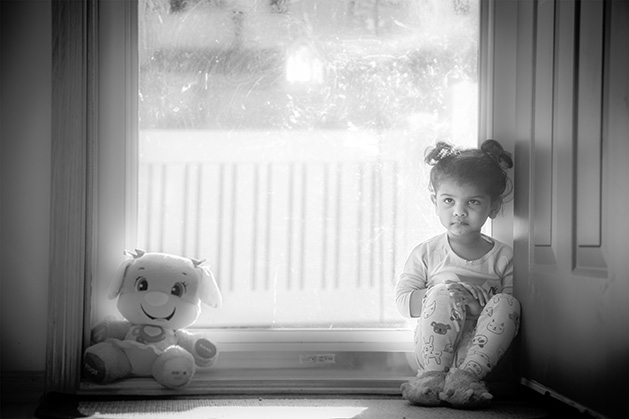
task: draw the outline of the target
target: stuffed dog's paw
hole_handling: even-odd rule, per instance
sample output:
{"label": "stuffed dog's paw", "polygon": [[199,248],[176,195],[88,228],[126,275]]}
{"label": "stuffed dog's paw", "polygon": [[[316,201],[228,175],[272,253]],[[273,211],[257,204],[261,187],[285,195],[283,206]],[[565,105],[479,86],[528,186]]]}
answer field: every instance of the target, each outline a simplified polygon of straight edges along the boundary
{"label": "stuffed dog's paw", "polygon": [[84,377],[90,381],[100,384],[106,384],[124,377],[128,376],[131,371],[131,367],[126,356],[121,349],[109,342],[101,342],[88,348],[84,354],[83,371]]}
{"label": "stuffed dog's paw", "polygon": [[152,370],[155,380],[164,386],[169,388],[176,389],[183,387],[190,382],[195,372],[195,364],[194,359],[190,353],[180,347],[172,346],[159,356],[157,360],[154,362]]}
{"label": "stuffed dog's paw", "polygon": [[210,340],[203,338],[199,338],[196,342],[194,346],[193,355],[195,359],[196,365],[204,367],[208,367],[212,365],[216,362],[218,351],[217,347]]}

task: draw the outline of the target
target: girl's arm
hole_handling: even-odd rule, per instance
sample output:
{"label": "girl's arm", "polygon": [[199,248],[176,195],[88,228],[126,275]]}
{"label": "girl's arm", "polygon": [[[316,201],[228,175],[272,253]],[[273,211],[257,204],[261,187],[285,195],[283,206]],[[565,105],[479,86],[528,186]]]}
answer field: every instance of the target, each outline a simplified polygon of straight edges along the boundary
{"label": "girl's arm", "polygon": [[423,289],[418,289],[412,292],[410,296],[410,317],[416,318],[421,316],[423,298],[427,291],[427,289]]}
{"label": "girl's arm", "polygon": [[399,311],[403,316],[415,318],[421,316],[422,302],[423,298],[427,290],[426,283],[421,277],[403,272],[396,287],[396,305]]}
{"label": "girl's arm", "polygon": [[419,317],[421,313],[423,298],[427,290],[427,267],[424,258],[426,252],[422,244],[413,250],[407,259],[396,287],[396,305],[399,312],[405,317]]}
{"label": "girl's arm", "polygon": [[450,295],[458,300],[460,305],[467,308],[466,309],[469,313],[476,316],[480,314],[491,296],[481,287],[472,284],[460,283],[453,283],[448,285],[448,290],[450,291]]}
{"label": "girl's arm", "polygon": [[501,279],[502,287],[501,293],[512,295],[513,293],[514,274],[513,257],[513,250],[510,246],[505,245],[501,250],[500,256],[496,262],[494,270]]}
{"label": "girl's arm", "polygon": [[513,280],[514,282],[513,273],[513,266],[512,261],[510,261],[505,270],[504,276],[502,280],[502,291],[503,293],[512,295],[513,293]]}

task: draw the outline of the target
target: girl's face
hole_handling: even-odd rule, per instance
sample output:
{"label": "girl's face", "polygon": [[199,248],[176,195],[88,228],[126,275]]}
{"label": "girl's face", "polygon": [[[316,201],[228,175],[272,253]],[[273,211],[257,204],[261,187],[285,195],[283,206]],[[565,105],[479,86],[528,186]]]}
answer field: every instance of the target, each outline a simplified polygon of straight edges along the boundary
{"label": "girl's face", "polygon": [[492,203],[491,197],[479,187],[471,183],[461,184],[455,181],[444,179],[439,186],[435,194],[431,196],[432,200],[435,205],[437,214],[442,224],[447,230],[449,237],[472,238],[479,236],[482,227],[488,218],[494,218],[500,207],[500,203],[496,202]]}

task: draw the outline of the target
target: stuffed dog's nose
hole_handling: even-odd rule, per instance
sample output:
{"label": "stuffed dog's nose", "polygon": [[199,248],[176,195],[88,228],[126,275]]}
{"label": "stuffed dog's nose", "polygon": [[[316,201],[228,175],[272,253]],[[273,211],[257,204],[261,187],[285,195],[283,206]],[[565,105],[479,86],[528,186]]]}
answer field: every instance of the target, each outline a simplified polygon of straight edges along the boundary
{"label": "stuffed dog's nose", "polygon": [[169,298],[167,294],[160,292],[148,292],[145,296],[144,298],[146,302],[152,306],[160,306],[165,305]]}

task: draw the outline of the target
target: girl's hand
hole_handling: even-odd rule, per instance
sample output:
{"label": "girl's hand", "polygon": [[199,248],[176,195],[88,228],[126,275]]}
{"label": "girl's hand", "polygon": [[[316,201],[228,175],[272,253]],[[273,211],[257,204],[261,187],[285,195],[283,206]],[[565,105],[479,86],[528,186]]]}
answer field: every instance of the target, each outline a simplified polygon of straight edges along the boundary
{"label": "girl's hand", "polygon": [[468,307],[471,314],[479,314],[490,299],[489,293],[482,287],[474,284],[464,283],[452,283],[448,284],[448,289],[452,297],[459,299],[462,305]]}

